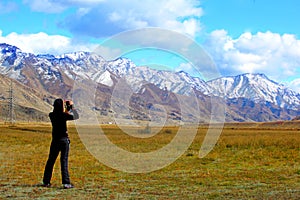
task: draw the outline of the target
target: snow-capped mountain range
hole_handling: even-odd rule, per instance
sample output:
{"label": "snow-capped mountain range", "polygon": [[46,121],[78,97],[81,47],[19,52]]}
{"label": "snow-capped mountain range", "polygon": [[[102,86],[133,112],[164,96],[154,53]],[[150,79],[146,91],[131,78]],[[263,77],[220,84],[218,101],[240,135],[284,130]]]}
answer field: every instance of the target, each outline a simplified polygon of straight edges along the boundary
{"label": "snow-capped mountain range", "polygon": [[272,103],[280,107],[285,108],[289,108],[297,110],[300,104],[299,98],[299,94],[292,90],[282,84],[279,84],[269,79],[266,75],[262,74],[243,74],[238,76],[230,77],[225,77],[213,80],[207,82],[208,85],[213,88],[212,93],[218,96],[232,99],[233,98],[239,98],[241,97],[250,99],[257,103],[262,103],[267,102]]}
{"label": "snow-capped mountain range", "polygon": [[[71,83],[75,78],[86,79],[102,84],[108,87],[113,87],[116,81],[120,78],[124,78],[135,92],[140,92],[143,87],[146,83],[150,83],[162,90],[167,90],[173,93],[187,96],[193,91],[197,91],[207,96],[211,96],[220,97],[227,100],[233,99],[244,98],[259,104],[263,104],[267,105],[271,104],[283,109],[299,110],[300,104],[300,95],[288,88],[271,80],[263,74],[244,74],[236,76],[226,77],[221,77],[207,82],[197,77],[193,77],[184,71],[176,72],[152,69],[146,66],[137,66],[130,60],[122,57],[112,61],[106,61],[99,55],[88,52],[78,52],[65,54],[57,56],[51,55],[36,55],[22,52],[19,48],[6,44],[0,44],[0,73],[31,87],[50,92],[56,91],[57,95],[62,94],[66,95],[70,91]],[[59,88],[63,88],[61,92]]]}

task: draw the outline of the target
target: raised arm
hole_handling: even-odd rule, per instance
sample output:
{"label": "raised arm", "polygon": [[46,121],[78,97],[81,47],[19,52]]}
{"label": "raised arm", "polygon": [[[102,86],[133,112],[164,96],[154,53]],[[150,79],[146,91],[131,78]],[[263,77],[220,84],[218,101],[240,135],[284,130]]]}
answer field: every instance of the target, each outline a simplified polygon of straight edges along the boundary
{"label": "raised arm", "polygon": [[66,120],[74,120],[79,119],[79,115],[77,111],[74,107],[74,105],[72,101],[70,101],[70,108],[71,108],[66,114]]}

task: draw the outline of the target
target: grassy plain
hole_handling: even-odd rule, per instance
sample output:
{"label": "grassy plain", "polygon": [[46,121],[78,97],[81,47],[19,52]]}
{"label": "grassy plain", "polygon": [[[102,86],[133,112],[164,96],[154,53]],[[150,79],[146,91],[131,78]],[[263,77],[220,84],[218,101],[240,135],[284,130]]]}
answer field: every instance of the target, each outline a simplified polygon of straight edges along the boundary
{"label": "grassy plain", "polygon": [[[47,188],[37,187],[36,184],[41,183],[44,167],[48,154],[51,137],[51,126],[47,124],[17,124],[13,126],[0,124],[0,199],[113,199],[300,199],[300,127],[299,122],[289,123],[277,122],[272,124],[226,124],[215,148],[205,158],[199,159],[198,152],[207,130],[205,126],[199,127],[197,135],[194,141],[187,151],[177,160],[169,166],[154,172],[142,174],[131,174],[112,169],[104,165],[94,158],[86,149],[79,137],[74,126],[69,127],[71,146],[69,161],[69,168],[72,181],[76,188],[68,190],[61,189],[61,181],[59,160],[57,160],[54,170],[52,182],[53,187]],[[177,127],[166,127],[158,134],[150,138],[141,139],[129,137],[116,127],[112,125],[107,125],[102,127],[108,137],[116,144],[122,148],[137,152],[149,152],[161,147],[170,142],[176,133]]]}

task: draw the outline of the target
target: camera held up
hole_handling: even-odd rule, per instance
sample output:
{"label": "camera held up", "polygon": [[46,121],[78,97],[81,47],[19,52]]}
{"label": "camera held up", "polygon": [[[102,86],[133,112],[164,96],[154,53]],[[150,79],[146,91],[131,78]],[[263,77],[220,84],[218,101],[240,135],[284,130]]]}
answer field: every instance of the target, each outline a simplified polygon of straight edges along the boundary
{"label": "camera held up", "polygon": [[73,107],[73,105],[72,101],[68,100],[66,100],[65,103],[65,107],[66,111],[70,111]]}

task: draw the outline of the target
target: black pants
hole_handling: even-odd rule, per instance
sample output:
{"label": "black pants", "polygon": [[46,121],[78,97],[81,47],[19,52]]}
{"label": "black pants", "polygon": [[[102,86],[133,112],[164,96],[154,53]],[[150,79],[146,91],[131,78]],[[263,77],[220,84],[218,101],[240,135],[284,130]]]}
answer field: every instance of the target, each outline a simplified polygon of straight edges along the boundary
{"label": "black pants", "polygon": [[50,151],[48,159],[45,168],[43,180],[43,183],[46,184],[50,183],[52,175],[54,165],[60,151],[61,154],[60,157],[61,168],[62,184],[70,184],[70,181],[68,169],[68,159],[70,140],[67,138],[63,138],[59,140],[52,140],[50,148]]}

